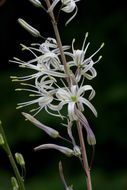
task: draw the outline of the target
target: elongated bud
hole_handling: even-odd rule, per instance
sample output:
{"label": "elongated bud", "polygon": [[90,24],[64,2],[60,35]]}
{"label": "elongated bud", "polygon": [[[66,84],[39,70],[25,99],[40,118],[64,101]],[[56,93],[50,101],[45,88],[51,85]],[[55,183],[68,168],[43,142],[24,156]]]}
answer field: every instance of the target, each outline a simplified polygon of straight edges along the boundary
{"label": "elongated bud", "polygon": [[16,178],[15,177],[11,177],[11,182],[13,189],[14,190],[19,190],[19,186]]}
{"label": "elongated bud", "polygon": [[87,141],[89,145],[95,145],[96,143],[96,139],[94,134],[91,128],[90,127],[88,122],[84,115],[78,110],[76,110],[77,115],[81,123],[85,128],[87,133]]}
{"label": "elongated bud", "polygon": [[4,139],[1,133],[0,134],[0,144],[1,146],[4,145],[5,141],[4,143]]}
{"label": "elongated bud", "polygon": [[23,19],[19,18],[18,21],[18,23],[32,35],[35,37],[42,37],[39,31],[30,25],[25,21]]}
{"label": "elongated bud", "polygon": [[29,0],[34,6],[40,8],[38,7],[42,7],[43,9],[43,7],[40,1],[38,0]]}
{"label": "elongated bud", "polygon": [[59,132],[54,129],[51,128],[43,124],[36,119],[32,116],[30,114],[22,112],[23,116],[25,116],[26,120],[27,119],[36,126],[44,131],[50,136],[53,138],[58,138],[59,136]]}
{"label": "elongated bud", "polygon": [[21,167],[25,167],[25,162],[23,157],[22,154],[18,153],[15,153],[15,157],[17,162]]}
{"label": "elongated bud", "polygon": [[36,151],[36,150],[47,149],[55,149],[61,152],[67,156],[70,157],[74,155],[74,151],[69,148],[61,146],[54,144],[44,144],[39,146],[33,149]]}

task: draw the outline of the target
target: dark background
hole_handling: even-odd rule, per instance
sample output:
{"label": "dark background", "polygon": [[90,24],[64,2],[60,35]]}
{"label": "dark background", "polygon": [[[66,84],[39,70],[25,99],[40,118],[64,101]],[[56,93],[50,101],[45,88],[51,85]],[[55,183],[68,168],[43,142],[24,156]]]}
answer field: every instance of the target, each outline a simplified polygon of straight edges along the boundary
{"label": "dark background", "polygon": [[[75,48],[81,48],[85,33],[89,32],[89,40],[91,44],[88,51],[88,55],[94,52],[104,41],[106,46],[99,53],[103,55],[103,59],[95,66],[98,73],[97,77],[91,82],[96,91],[96,96],[93,102],[98,112],[98,118],[94,118],[90,112],[86,113],[96,136],[97,141],[95,157],[92,171],[93,189],[99,190],[104,189],[127,190],[127,113],[126,109],[127,105],[127,72],[126,68],[127,60],[127,10],[125,1],[120,1],[110,0],[105,1],[97,0],[83,0],[77,3],[79,10],[75,19],[65,28],[64,24],[70,15],[61,14],[59,26],[62,40],[64,44],[71,44],[73,38],[76,38]],[[22,93],[18,93],[13,90],[19,85],[11,82],[10,75],[22,75],[27,74],[27,71],[18,68],[16,64],[9,63],[8,59],[12,59],[15,56],[23,59],[25,55],[20,49],[20,43],[28,45],[34,42],[41,42],[41,39],[36,39],[31,36],[22,28],[18,25],[17,20],[20,17],[24,19],[38,29],[42,35],[52,37],[54,36],[50,20],[46,14],[40,9],[35,8],[27,0],[5,0],[5,3],[0,4],[0,116],[10,145],[13,153],[20,152],[23,154],[26,161],[26,179],[27,189],[36,190],[47,189],[63,189],[58,172],[58,163],[60,159],[63,161],[64,168],[67,180],[69,184],[74,184],[74,189],[84,189],[85,184],[83,171],[75,158],[69,159],[64,157],[59,153],[55,151],[42,151],[35,153],[33,150],[34,147],[40,144],[51,142],[57,143],[57,141],[53,141],[49,138],[40,130],[25,121],[21,114],[21,110],[15,109],[17,103],[25,101],[26,95]],[[11,189],[9,178],[13,175],[8,159],[2,149],[0,149],[0,189],[4,190]],[[56,121],[56,118],[50,118],[43,112],[37,117],[43,122],[65,133],[65,129],[59,125],[60,121]],[[91,153],[91,147],[87,146],[89,160]]]}

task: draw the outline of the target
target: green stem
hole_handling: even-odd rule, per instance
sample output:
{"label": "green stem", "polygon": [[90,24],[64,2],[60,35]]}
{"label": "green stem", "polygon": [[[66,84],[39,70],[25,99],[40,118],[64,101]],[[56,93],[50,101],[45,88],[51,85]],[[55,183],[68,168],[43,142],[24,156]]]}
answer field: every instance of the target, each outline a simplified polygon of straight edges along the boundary
{"label": "green stem", "polygon": [[12,154],[6,138],[6,136],[4,132],[3,128],[1,124],[1,121],[0,124],[0,133],[1,133],[4,140],[4,144],[3,147],[8,156],[10,162],[16,177],[18,182],[19,188],[19,190],[25,190],[24,182],[22,177],[21,176],[17,167],[16,163]]}

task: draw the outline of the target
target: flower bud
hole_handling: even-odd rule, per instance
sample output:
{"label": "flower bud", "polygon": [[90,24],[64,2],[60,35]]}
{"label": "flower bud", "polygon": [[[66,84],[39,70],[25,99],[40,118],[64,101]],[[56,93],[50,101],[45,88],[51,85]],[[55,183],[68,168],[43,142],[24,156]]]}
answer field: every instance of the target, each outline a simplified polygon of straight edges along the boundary
{"label": "flower bud", "polygon": [[74,155],[74,151],[66,147],[61,146],[54,144],[44,144],[39,146],[33,149],[36,151],[36,150],[47,149],[55,149],[61,152],[67,156],[70,157]]}
{"label": "flower bud", "polygon": [[26,166],[25,165],[25,162],[23,157],[22,154],[18,153],[15,153],[15,157],[18,164],[22,167]]}
{"label": "flower bud", "polygon": [[25,117],[27,119],[31,122],[36,126],[44,131],[50,136],[53,138],[55,138],[59,137],[59,132],[54,129],[51,128],[43,124],[36,119],[34,117],[27,113],[22,112],[22,113]]}
{"label": "flower bud", "polygon": [[19,186],[16,178],[15,177],[11,177],[11,182],[13,189],[14,190],[18,190],[19,188]]}
{"label": "flower bud", "polygon": [[30,25],[25,21],[23,19],[19,18],[18,21],[18,23],[32,35],[35,37],[42,37],[39,31]]}
{"label": "flower bud", "polygon": [[4,145],[5,141],[4,143],[4,139],[1,133],[0,134],[0,144],[1,146]]}

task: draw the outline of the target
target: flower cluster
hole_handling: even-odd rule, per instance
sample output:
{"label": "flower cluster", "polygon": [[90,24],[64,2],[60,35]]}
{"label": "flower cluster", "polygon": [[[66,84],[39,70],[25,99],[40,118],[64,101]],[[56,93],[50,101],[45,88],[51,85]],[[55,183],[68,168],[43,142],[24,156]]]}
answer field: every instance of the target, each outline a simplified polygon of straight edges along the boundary
{"label": "flower cluster", "polygon": [[[100,51],[104,44],[101,45],[91,56],[87,57],[87,51],[90,43],[86,43],[87,41],[88,33],[86,33],[81,49],[75,49],[74,45],[75,39],[72,40],[72,46],[66,45],[62,46],[57,34],[55,33],[57,39],[49,37],[47,38],[42,37],[39,31],[30,25],[25,21],[20,18],[18,20],[19,24],[35,37],[40,37],[45,40],[41,44],[37,43],[33,44],[29,47],[25,45],[21,44],[22,50],[25,51],[29,51],[32,57],[29,61],[25,61],[15,57],[11,62],[18,64],[22,68],[26,68],[31,70],[32,74],[24,76],[11,76],[12,81],[19,81],[22,87],[15,90],[18,91],[26,91],[30,93],[29,95],[32,99],[24,102],[18,103],[17,109],[20,108],[32,105],[37,105],[29,111],[34,112],[33,116],[27,113],[22,113],[26,119],[30,121],[36,126],[40,128],[45,132],[51,137],[55,138],[59,138],[66,139],[60,135],[58,131],[47,126],[43,124],[33,117],[36,115],[43,109],[51,115],[61,118],[64,126],[66,126],[68,135],[70,140],[66,140],[72,143],[73,147],[72,149],[54,144],[44,144],[39,146],[35,148],[35,150],[46,149],[56,149],[64,154],[68,156],[76,156],[80,158],[81,154],[80,147],[77,145],[72,133],[72,127],[75,121],[80,123],[81,127],[84,127],[86,131],[88,144],[92,145],[96,145],[96,140],[93,132],[84,114],[85,106],[89,108],[95,116],[97,116],[97,112],[95,108],[91,102],[95,95],[95,91],[92,86],[85,82],[88,80],[91,80],[96,77],[97,73],[94,67],[95,64],[99,62],[102,57],[101,55],[95,60],[94,56]],[[66,13],[70,13],[75,11],[73,15],[66,23],[66,25],[74,18],[77,13],[78,9],[76,3],[80,0],[52,0],[50,5],[50,1],[45,1],[47,4],[47,8],[44,7],[39,0],[29,0],[34,6],[43,8],[52,18],[53,23],[55,23],[54,18],[53,11],[56,5],[61,1],[61,6],[60,10]],[[65,106],[67,112],[61,112]],[[54,24],[54,29],[56,26]]]}
{"label": "flower cluster", "polygon": [[[11,76],[12,81],[19,81],[23,87],[15,90],[20,91],[26,91],[30,92],[29,96],[33,98],[32,100],[24,102],[18,104],[17,108],[20,108],[34,104],[37,105],[35,109],[29,111],[34,112],[34,116],[44,109],[50,114],[58,117],[65,118],[73,123],[76,120],[80,120],[81,124],[85,127],[87,134],[88,144],[95,144],[96,142],[94,135],[84,115],[83,114],[85,105],[92,111],[95,116],[97,116],[97,112],[93,105],[92,105],[91,101],[95,95],[95,90],[89,85],[84,84],[84,80],[85,78],[89,80],[93,79],[97,74],[93,64],[97,63],[101,59],[101,55],[95,62],[93,59],[94,55],[103,47],[103,43],[100,47],[95,53],[88,57],[87,58],[86,54],[89,44],[89,42],[86,46],[86,41],[88,34],[87,32],[81,49],[74,49],[74,39],[72,42],[72,51],[70,50],[70,46],[63,46],[64,53],[67,58],[67,65],[69,72],[69,76],[71,83],[70,87],[67,86],[67,75],[61,62],[60,56],[60,52],[55,39],[53,38],[48,38],[41,44],[34,44],[30,47],[21,44],[23,50],[29,51],[34,58],[28,61],[23,61],[17,58],[10,61],[20,65],[20,67],[25,68],[31,69],[34,73],[30,75],[18,77],[16,76]],[[67,106],[67,114],[62,114],[61,111],[66,104]],[[25,82],[33,80],[33,84],[27,83]],[[88,95],[87,91],[89,92],[89,97]]]}

